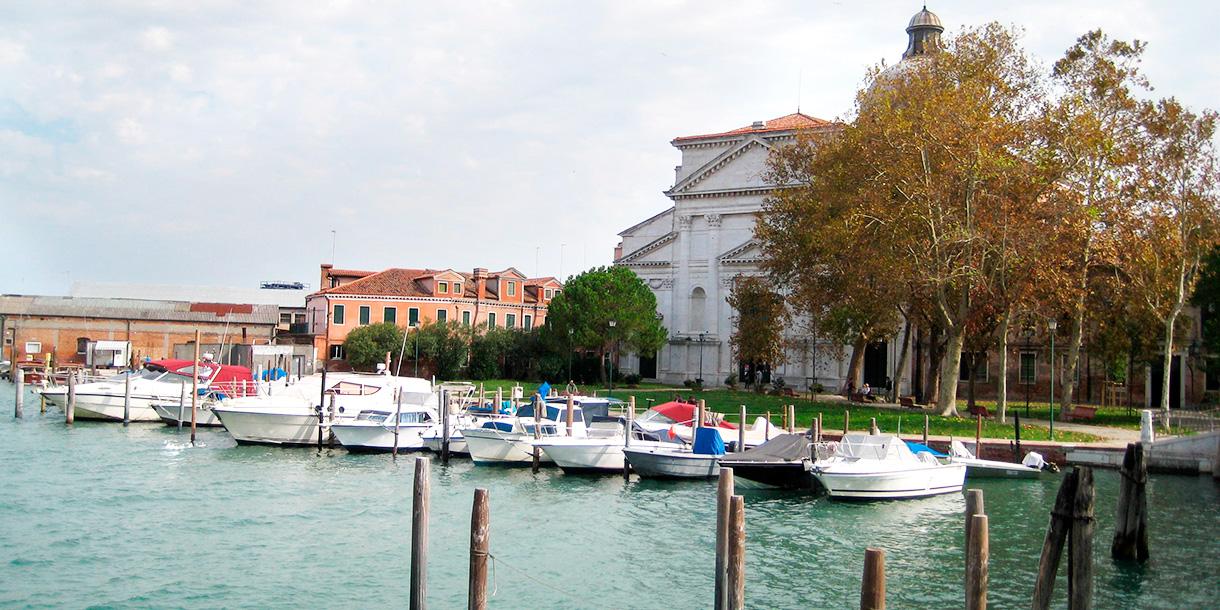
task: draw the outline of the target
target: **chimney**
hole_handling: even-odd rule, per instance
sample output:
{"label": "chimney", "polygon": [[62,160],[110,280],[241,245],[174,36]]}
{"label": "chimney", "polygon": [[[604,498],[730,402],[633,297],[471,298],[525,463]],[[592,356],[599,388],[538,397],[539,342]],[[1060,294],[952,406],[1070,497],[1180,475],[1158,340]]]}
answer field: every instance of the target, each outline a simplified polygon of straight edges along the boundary
{"label": "chimney", "polygon": [[762,129],[766,127],[766,122],[764,121],[754,121],[752,124],[752,129]]}
{"label": "chimney", "polygon": [[486,288],[487,268],[474,268],[473,271],[472,276],[475,283],[476,297],[478,300],[482,300],[486,298]]}
{"label": "chimney", "polygon": [[319,290],[323,290],[331,287],[330,278],[331,273],[330,272],[333,267],[333,264],[320,264],[320,275]]}

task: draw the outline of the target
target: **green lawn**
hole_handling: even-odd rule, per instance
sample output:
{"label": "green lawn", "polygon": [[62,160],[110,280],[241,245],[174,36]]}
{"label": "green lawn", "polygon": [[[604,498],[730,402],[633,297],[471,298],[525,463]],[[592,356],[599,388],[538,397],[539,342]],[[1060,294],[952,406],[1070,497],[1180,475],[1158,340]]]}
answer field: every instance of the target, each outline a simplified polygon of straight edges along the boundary
{"label": "green lawn", "polygon": [[[642,384],[637,388],[615,388],[612,396],[623,399],[635,395],[638,409],[643,410],[650,405],[668,401],[676,394],[704,399],[710,410],[726,414],[728,421],[738,422],[739,405],[746,404],[749,421],[769,411],[774,425],[781,426],[783,405],[796,404],[796,426],[807,429],[818,413],[822,413],[824,429],[828,431],[843,431],[846,410],[850,415],[850,430],[868,431],[871,418],[876,418],[879,428],[886,432],[899,432],[899,426],[904,434],[922,433],[923,413],[913,409],[899,410],[838,403],[812,403],[808,400],[759,394],[753,392],[718,389],[696,393],[687,388],[675,388],[658,384]],[[929,434],[973,439],[976,429],[975,418],[951,417],[929,415]],[[1015,436],[1013,423],[1004,424],[984,419],[982,433],[985,438],[1011,439]],[[522,385],[528,393],[536,390],[539,383],[508,380],[483,380],[484,391],[493,392],[502,387],[506,393],[515,385]],[[1022,424],[1021,440],[1048,440],[1048,427]],[[1059,430],[1055,434],[1055,440],[1082,442],[1103,440],[1096,436]],[[1110,425],[1110,413],[1099,412],[1097,424]],[[1031,403],[1031,416],[1045,419],[1048,411],[1044,403],[1041,416]],[[591,393],[595,388],[591,386],[580,386],[582,392]],[[599,396],[606,396],[606,387],[596,388]],[[994,410],[994,403],[979,402]],[[1138,415],[1133,426],[1138,429]],[[1022,402],[1021,414],[1025,416]]]}
{"label": "green lawn", "polygon": [[[1140,409],[1133,407],[1129,416],[1126,407],[1106,407],[1097,409],[1094,419],[1090,420],[1075,420],[1079,423],[1137,430],[1140,430]],[[1031,402],[1028,417],[1044,420],[1050,420],[1050,409],[1049,402]],[[1007,411],[1009,415],[1020,414],[1022,418],[1027,417],[1024,399],[1020,401],[1009,401]],[[994,413],[997,403],[993,400],[978,400],[978,404],[985,407]],[[1056,421],[1062,421],[1062,406],[1057,402],[1055,406]]]}

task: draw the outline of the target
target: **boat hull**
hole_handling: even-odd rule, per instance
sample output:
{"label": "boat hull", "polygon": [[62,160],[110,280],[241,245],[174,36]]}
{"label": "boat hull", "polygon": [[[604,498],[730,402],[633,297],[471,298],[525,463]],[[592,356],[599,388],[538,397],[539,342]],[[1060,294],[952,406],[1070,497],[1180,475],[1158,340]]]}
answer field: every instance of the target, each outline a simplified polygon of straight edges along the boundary
{"label": "boat hull", "polygon": [[[350,452],[393,452],[395,445],[394,430],[379,424],[375,425],[368,425],[352,423],[339,423],[329,427],[337,440]],[[426,449],[421,435],[430,428],[430,425],[399,425],[397,447],[399,451],[416,451]]]}
{"label": "boat hull", "polygon": [[[318,441],[319,424],[317,415],[310,413],[272,413],[253,411],[220,409],[214,407],[213,411],[230,434],[239,444],[262,444],[284,446],[316,446]],[[323,441],[327,440],[324,432]]]}
{"label": "boat hull", "polygon": [[965,476],[965,466],[958,464],[943,465],[875,472],[849,472],[814,469],[813,475],[832,499],[875,499],[879,500],[923,497],[961,491]]}
{"label": "boat hull", "polygon": [[[167,425],[174,426],[178,425],[179,408],[177,404],[172,405],[160,403],[154,403],[152,407],[159,417],[161,421]],[[210,406],[200,405],[196,411],[196,426],[221,427],[221,423],[212,412]],[[190,426],[191,421],[191,409],[188,405],[182,409],[182,425]]]}
{"label": "boat hull", "polygon": [[[463,430],[463,434],[471,459],[477,464],[523,465],[533,463],[533,438],[517,433],[508,433],[480,428]],[[540,458],[540,463],[553,464],[552,460],[544,452]]]}
{"label": "boat hull", "polygon": [[774,462],[746,461],[736,462],[721,459],[721,467],[732,468],[736,484],[748,488],[804,490],[817,489],[817,483],[809,476],[809,466],[807,461]]}
{"label": "boat hull", "polygon": [[[463,436],[459,434],[450,438],[450,454],[469,455],[469,450],[466,442]],[[441,453],[443,439],[439,436],[425,436],[423,442],[425,449],[437,453]]]}
{"label": "boat hull", "polygon": [[967,479],[990,478],[1010,478],[1031,479],[1038,478],[1043,471],[1020,464],[989,460],[954,458],[952,463],[959,463],[966,466],[966,475]]}
{"label": "boat hull", "polygon": [[719,456],[659,450],[636,449],[628,448],[623,451],[633,470],[642,477],[649,478],[709,478],[717,476],[719,472]]}
{"label": "boat hull", "polygon": [[[612,443],[591,439],[564,438],[552,440],[543,440],[538,443],[549,458],[566,473],[621,473],[625,465],[624,447],[621,439],[617,439]],[[660,448],[674,445],[670,443],[633,440],[631,447],[645,447]]]}
{"label": "boat hull", "polygon": [[[124,422],[124,395],[119,395],[77,393],[74,411],[74,419]],[[160,422],[161,418],[152,407],[153,402],[164,400],[164,397],[131,395],[128,421],[137,422]]]}

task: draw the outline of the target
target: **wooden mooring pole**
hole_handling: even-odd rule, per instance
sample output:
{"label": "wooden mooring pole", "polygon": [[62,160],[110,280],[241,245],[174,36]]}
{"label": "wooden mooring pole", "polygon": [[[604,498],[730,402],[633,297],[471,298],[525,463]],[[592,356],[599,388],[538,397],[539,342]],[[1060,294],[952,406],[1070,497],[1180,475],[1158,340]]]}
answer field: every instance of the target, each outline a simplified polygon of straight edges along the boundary
{"label": "wooden mooring pole", "polygon": [[745,437],[746,439],[746,420],[747,416],[746,407],[743,403],[739,408],[738,446],[737,450],[744,452],[746,448]]}
{"label": "wooden mooring pole", "polygon": [[199,400],[198,383],[199,378],[198,373],[200,362],[200,349],[201,333],[196,329],[194,339],[194,363],[192,369],[191,415],[190,441],[193,446],[196,440],[198,400]]}
{"label": "wooden mooring pole", "polygon": [[1126,449],[1120,473],[1120,486],[1111,555],[1114,560],[1145,562],[1149,557],[1147,530],[1147,504],[1146,493],[1147,471],[1147,456],[1144,443],[1129,443]]}
{"label": "wooden mooring pole", "polygon": [[860,605],[860,610],[884,610],[886,593],[885,560],[885,554],[883,549],[870,547],[865,550],[865,559],[861,590]]}
{"label": "wooden mooring pole", "polygon": [[845,435],[849,432],[850,418],[850,414],[849,410],[844,410],[844,429],[843,434]]}
{"label": "wooden mooring pole", "polygon": [[[318,424],[317,448],[320,453],[323,446],[323,411],[325,407],[326,393],[326,382],[327,372],[324,363],[322,372],[320,396],[317,408]],[[257,384],[255,390],[257,393]]]}
{"label": "wooden mooring pole", "polygon": [[181,434],[185,414],[186,392],[186,385],[185,380],[180,380],[180,398],[177,415],[177,432]]}
{"label": "wooden mooring pole", "polygon": [[489,557],[490,537],[490,523],[488,490],[484,488],[475,488],[470,529],[469,575],[468,586],[468,608],[472,610],[484,610],[487,604],[487,566]]}
{"label": "wooden mooring pole", "polygon": [[924,416],[922,442],[926,446],[928,442],[929,432],[929,417],[926,413]]}
{"label": "wooden mooring pole", "polygon": [[131,387],[131,379],[132,373],[130,370],[124,377],[123,419],[123,425],[125,426],[129,425],[130,419]]}
{"label": "wooden mooring pole", "polygon": [[12,376],[14,380],[15,390],[15,396],[14,417],[19,419],[23,417],[24,389],[25,380],[24,379],[24,370],[19,367],[15,361],[12,366]]}
{"label": "wooden mooring pole", "polygon": [[879,429],[876,422],[876,418],[873,416],[870,420],[870,425],[869,430],[871,434],[875,435],[880,433]]}
{"label": "wooden mooring pole", "polygon": [[724,610],[727,606],[727,597],[728,589],[725,582],[727,577],[728,545],[730,522],[731,500],[734,494],[734,481],[732,468],[722,467],[719,472],[717,495],[717,508],[715,562],[714,610]]}
{"label": "wooden mooring pole", "polygon": [[985,610],[987,605],[989,550],[989,540],[988,517],[984,514],[975,514],[970,519],[966,563],[966,610]]}
{"label": "wooden mooring pole", "polygon": [[450,458],[451,430],[450,422],[449,397],[447,390],[441,390],[439,394],[439,398],[442,410],[442,431],[441,460],[443,465],[448,465]]}
{"label": "wooden mooring pole", "polygon": [[[634,423],[636,399],[634,395],[629,397],[625,421],[624,440],[624,448],[630,447]],[[623,466],[623,476],[625,481],[628,481],[630,476],[630,462],[624,453]]]}
{"label": "wooden mooring pole", "polygon": [[1014,436],[1015,440],[1013,461],[1020,464],[1021,458],[1021,438],[1020,415],[1019,413],[1014,413]]}
{"label": "wooden mooring pole", "polygon": [[68,426],[74,424],[74,415],[76,403],[76,371],[68,375],[68,387],[67,402],[65,408],[65,422]]}
{"label": "wooden mooring pole", "polygon": [[[392,460],[396,460],[400,438],[400,426],[402,398],[402,388],[400,387],[395,389],[396,408],[394,417],[395,417],[393,433]],[[442,415],[442,425],[444,425],[444,418]]]}
{"label": "wooden mooring pole", "polygon": [[744,497],[739,495],[733,495],[730,501],[728,532],[726,577],[727,587],[727,610],[744,610],[745,606],[745,528]]}
{"label": "wooden mooring pole", "polygon": [[982,459],[981,440],[982,418],[981,414],[976,414],[976,430],[974,450],[975,456],[977,458]]}
{"label": "wooden mooring pole", "polygon": [[426,586],[428,539],[428,526],[430,507],[430,460],[426,457],[416,457],[414,476],[412,511],[412,527],[410,575],[410,596],[409,609],[414,610],[426,609]]}
{"label": "wooden mooring pole", "polygon": [[816,435],[815,442],[820,442],[822,437],[823,429],[823,415],[820,411],[817,416],[817,422]]}
{"label": "wooden mooring pole", "polygon": [[1058,491],[1054,506],[1051,512],[1049,524],[1041,554],[1031,607],[1034,610],[1048,610],[1049,608],[1064,544],[1071,526],[1071,510],[1076,489],[1078,472],[1074,471],[1065,475]]}
{"label": "wooden mooring pole", "polygon": [[1089,610],[1092,606],[1093,578],[1093,538],[1095,527],[1094,511],[1095,493],[1092,467],[1075,467],[1077,481],[1073,502],[1071,531],[1069,539],[1068,596],[1070,610]]}
{"label": "wooden mooring pole", "polygon": [[[541,421],[542,413],[545,408],[545,403],[539,399],[535,404],[534,409],[534,430],[533,435],[536,442],[541,439]],[[541,448],[535,443],[532,449],[532,472],[536,474],[540,471],[541,457]],[[572,405],[572,398],[570,395],[567,400],[567,405]]]}
{"label": "wooden mooring pole", "polygon": [[968,489],[966,493],[965,524],[965,547],[969,549],[971,540],[971,524],[973,516],[978,515],[985,514],[984,497],[983,491],[978,489]]}

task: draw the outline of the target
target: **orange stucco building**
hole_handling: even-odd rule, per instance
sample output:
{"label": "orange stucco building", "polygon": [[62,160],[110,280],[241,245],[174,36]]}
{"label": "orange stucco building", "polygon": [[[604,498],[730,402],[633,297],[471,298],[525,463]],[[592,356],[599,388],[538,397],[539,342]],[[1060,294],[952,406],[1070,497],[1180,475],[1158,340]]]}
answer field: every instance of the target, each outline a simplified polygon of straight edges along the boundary
{"label": "orange stucco building", "polygon": [[351,330],[369,324],[388,322],[407,328],[433,321],[445,321],[504,328],[529,330],[544,323],[548,304],[563,287],[554,277],[528,278],[513,267],[493,273],[483,268],[476,268],[471,272],[458,272],[451,269],[415,269],[393,268],[378,272],[337,269],[324,263],[321,267],[320,290],[307,297],[306,313],[319,355],[328,359],[344,359],[342,344]]}

